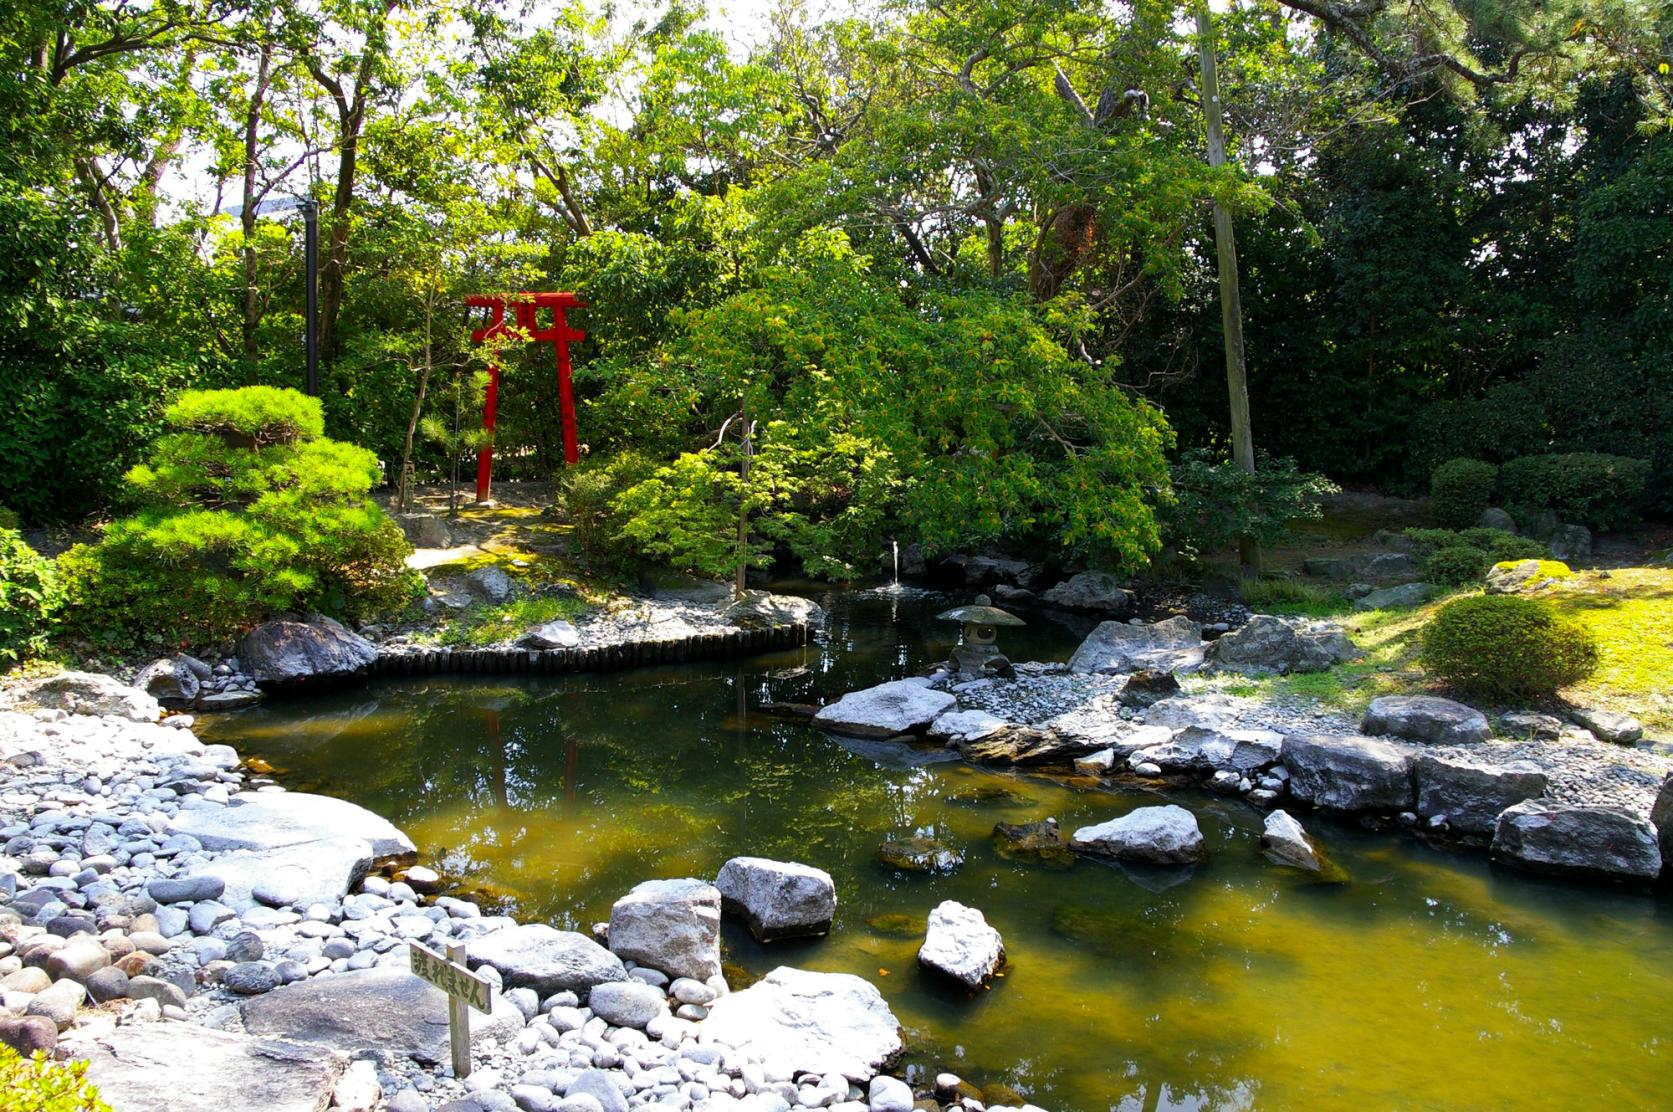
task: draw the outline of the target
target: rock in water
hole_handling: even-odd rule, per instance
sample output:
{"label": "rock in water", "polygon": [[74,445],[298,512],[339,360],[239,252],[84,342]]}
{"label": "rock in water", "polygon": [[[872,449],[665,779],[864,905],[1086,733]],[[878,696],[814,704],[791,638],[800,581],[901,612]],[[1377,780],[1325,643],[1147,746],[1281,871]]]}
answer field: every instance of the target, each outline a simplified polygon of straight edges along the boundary
{"label": "rock in water", "polygon": [[1498,763],[1464,754],[1443,752],[1422,752],[1415,759],[1414,770],[1417,787],[1417,813],[1425,818],[1444,816],[1449,827],[1462,833],[1492,834],[1502,811],[1516,804],[1543,796],[1549,780],[1544,771],[1531,761],[1520,760]]}
{"label": "rock in water", "polygon": [[951,873],[962,867],[964,860],[962,853],[944,842],[921,836],[886,841],[879,848],[878,854],[883,863],[900,870],[912,872]]}
{"label": "rock in water", "polygon": [[723,997],[713,1003],[698,1035],[704,1042],[725,1045],[796,1072],[840,1073],[851,1081],[862,1085],[898,1056],[902,1048],[899,1023],[876,988],[857,976],[779,967],[748,988]]}
{"label": "rock in water", "polygon": [[828,872],[808,865],[753,857],[737,857],[726,862],[714,882],[723,899],[723,910],[744,916],[756,938],[762,941],[828,934],[837,905],[833,880]]}
{"label": "rock in water", "polygon": [[1037,822],[1022,824],[997,823],[994,829],[995,847],[1000,856],[1012,860],[1035,860],[1045,864],[1065,867],[1073,863],[1075,858],[1068,841],[1062,834],[1056,819],[1048,817]]}
{"label": "rock in water", "polygon": [[626,979],[626,970],[618,956],[578,932],[560,931],[545,924],[521,924],[469,941],[467,955],[470,966],[490,965],[500,973],[507,986],[532,988],[543,997],[562,991],[571,991],[584,994],[597,984]]}
{"label": "rock in water", "polygon": [[1290,790],[1297,799],[1317,807],[1341,810],[1402,810],[1411,808],[1415,795],[1411,771],[1417,748],[1408,744],[1344,735],[1293,735],[1284,737],[1281,761],[1291,774]]}
{"label": "rock in water", "polygon": [[1333,627],[1292,623],[1270,615],[1257,615],[1239,629],[1226,634],[1210,644],[1205,657],[1218,667],[1242,673],[1309,673],[1326,671],[1334,665],[1347,662],[1358,655],[1358,650],[1343,632]]}
{"label": "rock in water", "polygon": [[1487,740],[1491,735],[1491,728],[1485,715],[1475,709],[1452,700],[1430,696],[1410,696],[1397,695],[1374,698],[1362,721],[1361,728],[1366,735],[1392,735],[1410,740],[1449,745],[1474,743]]}
{"label": "rock in water", "polygon": [[1112,674],[1145,670],[1189,670],[1202,664],[1204,652],[1200,625],[1181,616],[1146,625],[1131,625],[1123,622],[1107,621],[1099,624],[1077,649],[1069,663],[1070,671],[1080,673]]}
{"label": "rock in water", "polygon": [[[249,998],[239,1005],[246,1031],[253,1034],[274,1036],[328,1046],[354,1054],[373,1049],[386,1063],[408,1057],[431,1064],[450,1060],[447,995],[403,968],[387,966],[301,980]],[[523,1025],[522,1013],[500,994],[494,993],[490,1015],[471,1014],[471,1041],[512,1038]]]}
{"label": "rock in water", "polygon": [[184,1023],[120,1025],[99,1036],[89,1048],[87,1077],[105,1101],[123,1112],[180,1112],[187,1109],[213,1109],[217,1112],[317,1112],[326,1107],[348,1061],[344,1053],[281,1038],[251,1036]]}
{"label": "rock in water", "polygon": [[1132,592],[1122,587],[1118,578],[1107,573],[1090,571],[1078,574],[1040,594],[1040,601],[1053,607],[1102,613],[1122,618],[1132,615],[1135,608],[1135,597]]}
{"label": "rock in water", "polygon": [[823,623],[824,611],[811,600],[794,596],[773,594],[765,591],[746,591],[743,596],[730,604],[722,613],[722,620],[729,624],[746,629],[760,629],[791,625],[818,625]]}
{"label": "rock in water", "polygon": [[1282,809],[1271,812],[1266,818],[1260,841],[1264,854],[1275,863],[1312,872],[1321,871],[1321,862],[1318,854],[1301,824]]}
{"label": "rock in water", "polygon": [[700,879],[651,880],[640,884],[613,905],[610,918],[609,942],[612,953],[676,977],[687,977],[701,981],[720,974],[719,931],[722,895],[717,888]]}
{"label": "rock in water", "polygon": [[1080,828],[1072,836],[1071,844],[1077,851],[1109,857],[1124,861],[1163,865],[1191,864],[1202,860],[1205,854],[1205,843],[1195,816],[1176,804],[1140,807],[1124,816],[1099,824]]}
{"label": "rock in water", "polygon": [[1506,809],[1500,816],[1491,845],[1494,857],[1523,868],[1546,873],[1641,879],[1653,879],[1660,873],[1663,861],[1656,828],[1647,820],[1625,809],[1606,806],[1567,805],[1531,799]]}
{"label": "rock in water", "polygon": [[956,707],[956,699],[953,695],[927,688],[927,680],[917,678],[891,682],[845,695],[835,702],[821,708],[812,718],[815,727],[864,737],[888,737],[921,731],[942,714]]}
{"label": "rock in water", "polygon": [[312,679],[353,675],[365,671],[378,657],[377,649],[369,642],[330,618],[315,615],[306,622],[279,620],[264,623],[245,636],[239,644],[238,657],[245,670],[259,685],[268,686],[302,682]]}
{"label": "rock in water", "polygon": [[415,856],[415,846],[405,834],[379,815],[345,800],[299,792],[266,792],[228,806],[182,809],[169,819],[168,833],[192,835],[209,851],[237,850],[268,851],[290,846],[348,838],[367,841],[378,858]]}
{"label": "rock in water", "polygon": [[917,955],[921,964],[956,980],[973,989],[980,987],[992,977],[1004,961],[1004,949],[1000,934],[988,924],[980,910],[950,900],[942,902],[929,915],[926,938]]}

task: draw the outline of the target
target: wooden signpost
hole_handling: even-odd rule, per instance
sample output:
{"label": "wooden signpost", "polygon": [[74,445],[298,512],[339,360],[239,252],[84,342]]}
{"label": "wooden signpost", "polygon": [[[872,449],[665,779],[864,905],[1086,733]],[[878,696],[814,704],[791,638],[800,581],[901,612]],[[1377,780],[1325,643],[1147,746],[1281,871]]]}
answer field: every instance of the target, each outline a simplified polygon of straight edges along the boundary
{"label": "wooden signpost", "polygon": [[456,1077],[463,1078],[471,1072],[468,1008],[474,1008],[484,1014],[490,1014],[492,1007],[492,986],[489,981],[469,971],[466,962],[466,946],[459,942],[449,942],[446,958],[416,942],[409,942],[411,971],[423,980],[441,989],[447,994],[453,1070]]}

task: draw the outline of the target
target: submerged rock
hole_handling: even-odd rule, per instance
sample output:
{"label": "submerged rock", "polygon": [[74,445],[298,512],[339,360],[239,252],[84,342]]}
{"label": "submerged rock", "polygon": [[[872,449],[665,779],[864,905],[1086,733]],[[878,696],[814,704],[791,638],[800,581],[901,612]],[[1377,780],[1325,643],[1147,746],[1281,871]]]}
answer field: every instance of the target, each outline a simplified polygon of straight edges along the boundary
{"label": "submerged rock", "polygon": [[883,863],[896,869],[911,872],[951,873],[963,866],[964,858],[960,851],[944,842],[923,836],[885,841],[879,848],[878,856]]}
{"label": "submerged rock", "polygon": [[1297,734],[1284,737],[1281,760],[1290,773],[1290,790],[1297,799],[1317,807],[1341,810],[1402,810],[1411,808],[1415,795],[1411,771],[1417,748],[1408,744],[1347,735]]}
{"label": "submerged rock", "polygon": [[265,686],[281,685],[322,678],[347,676],[361,673],[377,659],[378,651],[371,643],[330,618],[315,615],[305,622],[278,620],[262,623],[239,642],[238,656],[243,668],[257,684]]}
{"label": "submerged rock", "polygon": [[1055,818],[1048,817],[1036,822],[1021,824],[997,823],[994,828],[995,847],[1001,857],[1014,860],[1032,860],[1055,866],[1068,866],[1074,862],[1075,857]]}
{"label": "submerged rock", "polygon": [[1625,809],[1606,806],[1579,806],[1532,800],[1507,808],[1499,817],[1492,843],[1493,857],[1532,871],[1560,874],[1651,880],[1661,872],[1663,861],[1657,830],[1649,821]]}
{"label": "submerged rock", "polygon": [[980,987],[989,980],[1003,963],[1005,952],[1000,934],[988,924],[979,910],[948,899],[933,909],[928,919],[926,938],[918,953],[919,962],[926,967],[952,978],[972,989]]}
{"label": "submerged rock", "polygon": [[864,1084],[902,1052],[900,1025],[877,989],[866,981],[850,974],[812,972],[781,966],[750,987],[715,1000],[698,1033],[703,1042],[724,1045],[798,1073],[840,1073],[854,1083]]}
{"label": "submerged rock", "polygon": [[1123,618],[1131,615],[1135,608],[1135,596],[1132,592],[1122,587],[1118,578],[1108,573],[1091,571],[1078,574],[1041,593],[1039,599],[1042,603],[1060,608],[1104,613]]}
{"label": "submerged rock", "polygon": [[1140,807],[1118,818],[1075,830],[1071,844],[1075,850],[1125,861],[1165,865],[1191,864],[1201,860],[1205,854],[1205,843],[1195,816],[1184,808],[1169,804]]}
{"label": "submerged rock", "polygon": [[1243,673],[1308,673],[1325,671],[1358,655],[1358,649],[1342,631],[1333,627],[1302,625],[1267,615],[1257,615],[1239,629],[1226,634],[1208,645],[1206,659],[1217,667]]}
{"label": "submerged rock", "polygon": [[721,973],[719,934],[722,895],[719,889],[698,878],[643,881],[613,905],[610,916],[609,949],[618,956],[658,970],[674,977],[688,977],[702,982]]}
{"label": "submerged rock", "polygon": [[828,872],[805,864],[754,857],[738,857],[725,862],[714,884],[721,894],[725,911],[743,915],[756,939],[764,941],[794,937],[814,936],[828,933],[834,917],[837,902],[833,880]]}
{"label": "submerged rock", "polygon": [[1521,760],[1498,763],[1464,754],[1423,752],[1416,757],[1414,768],[1417,787],[1417,814],[1427,818],[1444,816],[1449,827],[1462,833],[1489,834],[1495,830],[1501,812],[1514,805],[1544,795],[1548,781],[1546,773],[1531,761]]}
{"label": "submerged rock", "polygon": [[1204,652],[1200,625],[1181,616],[1150,624],[1136,625],[1115,621],[1102,622],[1086,637],[1070,659],[1069,666],[1072,673],[1113,674],[1128,672],[1189,670],[1202,664]]}
{"label": "submerged rock", "polygon": [[928,688],[926,679],[915,678],[891,682],[848,694],[819,710],[811,720],[816,727],[866,737],[884,738],[923,731],[935,719],[957,706],[954,695]]}
{"label": "submerged rock", "polygon": [[1485,715],[1471,707],[1448,699],[1430,696],[1393,695],[1374,698],[1362,721],[1361,730],[1368,735],[1392,735],[1410,740],[1449,745],[1464,744],[1485,741],[1491,736],[1491,728]]}

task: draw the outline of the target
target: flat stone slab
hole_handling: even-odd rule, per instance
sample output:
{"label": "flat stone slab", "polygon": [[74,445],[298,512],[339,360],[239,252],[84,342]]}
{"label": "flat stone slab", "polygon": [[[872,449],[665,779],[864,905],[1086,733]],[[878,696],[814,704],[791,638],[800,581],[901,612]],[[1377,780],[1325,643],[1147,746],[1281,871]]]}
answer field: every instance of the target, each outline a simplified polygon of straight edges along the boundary
{"label": "flat stone slab", "polygon": [[371,869],[375,856],[371,842],[354,838],[334,838],[266,851],[239,851],[227,853],[193,870],[192,875],[218,878],[226,886],[218,899],[236,910],[246,910],[257,902],[284,907],[339,902]]}
{"label": "flat stone slab", "polygon": [[571,991],[584,994],[597,984],[627,979],[627,972],[620,958],[584,935],[536,923],[505,928],[469,942],[467,950],[468,962],[472,969],[484,964],[495,967],[509,987],[531,987],[543,997],[561,991]]}
{"label": "flat stone slab", "polygon": [[1281,760],[1291,774],[1290,787],[1295,798],[1316,807],[1348,811],[1367,810],[1401,810],[1410,808],[1416,798],[1412,772],[1417,747],[1406,743],[1346,735],[1297,734],[1284,737]]}
{"label": "flat stone slab", "polygon": [[120,1112],[182,1112],[193,1108],[221,1112],[322,1112],[329,1107],[333,1091],[347,1064],[347,1057],[333,1049],[279,1038],[245,1035],[178,1022],[118,1026],[95,1040],[87,1050],[88,1077],[106,1103]]}
{"label": "flat stone slab", "polygon": [[[403,1056],[428,1064],[450,1060],[446,994],[401,967],[387,966],[358,971],[312,977],[246,1000],[240,1006],[245,1027],[251,1034],[281,1036],[297,1041],[328,1046],[357,1056],[371,1051],[387,1060]],[[491,1038],[506,1040],[523,1027],[523,1014],[499,993],[493,994],[491,1015],[471,1012],[472,1043]]]}
{"label": "flat stone slab", "polygon": [[1152,624],[1136,625],[1115,621],[1104,621],[1091,632],[1076,650],[1069,663],[1070,670],[1077,673],[1114,674],[1145,670],[1172,671],[1193,669],[1203,664],[1204,654],[1201,626],[1181,616]]}
{"label": "flat stone slab", "polygon": [[862,1085],[900,1054],[902,1046],[899,1023],[877,989],[864,979],[850,974],[813,972],[781,966],[750,987],[715,1000],[700,1028],[700,1039],[754,1054],[793,1072],[837,1072]]}
{"label": "flat stone slab", "polygon": [[369,841],[377,858],[415,856],[416,848],[408,836],[387,820],[358,805],[330,797],[298,792],[269,792],[219,808],[207,807],[183,809],[169,819],[168,833],[191,834],[209,851],[240,850],[268,851],[313,842],[350,838]]}
{"label": "flat stone slab", "polygon": [[848,694],[819,710],[811,719],[814,727],[864,737],[887,737],[924,731],[937,717],[957,706],[954,695],[928,688],[923,679],[907,679],[887,683]]}
{"label": "flat stone slab", "polygon": [[1487,740],[1492,732],[1487,718],[1478,710],[1452,700],[1431,696],[1392,695],[1373,699],[1362,721],[1361,730],[1368,735],[1391,735],[1415,741],[1443,744],[1468,744]]}
{"label": "flat stone slab", "polygon": [[1564,805],[1531,799],[1506,809],[1499,818],[1491,846],[1494,857],[1528,870],[1553,874],[1651,880],[1660,873],[1663,862],[1656,828],[1645,818],[1617,807]]}

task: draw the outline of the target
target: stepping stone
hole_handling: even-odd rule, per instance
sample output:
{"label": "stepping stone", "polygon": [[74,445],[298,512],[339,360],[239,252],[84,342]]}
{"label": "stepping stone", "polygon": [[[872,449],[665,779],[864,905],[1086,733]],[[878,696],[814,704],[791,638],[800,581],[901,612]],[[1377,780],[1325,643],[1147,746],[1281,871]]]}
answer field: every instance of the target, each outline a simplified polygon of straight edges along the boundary
{"label": "stepping stone", "polygon": [[107,1104],[124,1112],[178,1112],[183,1109],[213,1109],[217,1112],[318,1112],[329,1104],[332,1092],[348,1061],[345,1055],[329,1049],[276,1038],[254,1037],[195,1025],[166,1023],[115,1027],[89,1047],[87,1076]]}

